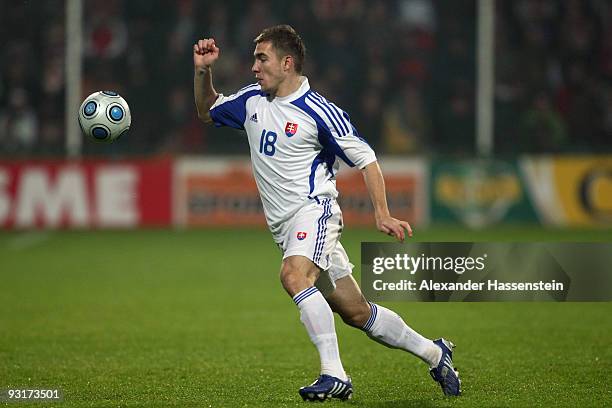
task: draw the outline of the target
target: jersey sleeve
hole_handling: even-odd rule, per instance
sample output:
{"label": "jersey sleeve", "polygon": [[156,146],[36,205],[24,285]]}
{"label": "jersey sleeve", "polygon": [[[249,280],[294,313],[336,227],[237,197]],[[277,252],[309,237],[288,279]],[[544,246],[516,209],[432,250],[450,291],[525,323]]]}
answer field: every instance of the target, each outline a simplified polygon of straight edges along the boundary
{"label": "jersey sleeve", "polygon": [[357,130],[350,121],[349,115],[341,109],[315,92],[311,92],[306,95],[305,102],[308,107],[316,114],[315,120],[319,129],[319,140],[325,149],[329,150],[351,167],[357,167],[362,169],[367,165],[377,160],[374,150],[369,145],[359,134]]}
{"label": "jersey sleeve", "polygon": [[229,96],[219,94],[215,102],[209,111],[210,116],[216,126],[228,126],[237,129],[244,130],[244,124],[246,120],[246,102],[252,96],[260,94],[260,86],[257,84],[252,84]]}

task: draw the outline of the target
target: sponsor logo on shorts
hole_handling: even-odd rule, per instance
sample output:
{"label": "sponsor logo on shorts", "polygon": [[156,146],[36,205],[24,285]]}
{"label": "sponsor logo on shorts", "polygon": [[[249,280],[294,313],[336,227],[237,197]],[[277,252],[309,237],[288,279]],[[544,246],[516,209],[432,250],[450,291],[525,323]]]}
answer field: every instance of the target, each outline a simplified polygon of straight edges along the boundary
{"label": "sponsor logo on shorts", "polygon": [[307,232],[297,232],[297,239],[301,241],[302,240],[304,240],[307,236]]}

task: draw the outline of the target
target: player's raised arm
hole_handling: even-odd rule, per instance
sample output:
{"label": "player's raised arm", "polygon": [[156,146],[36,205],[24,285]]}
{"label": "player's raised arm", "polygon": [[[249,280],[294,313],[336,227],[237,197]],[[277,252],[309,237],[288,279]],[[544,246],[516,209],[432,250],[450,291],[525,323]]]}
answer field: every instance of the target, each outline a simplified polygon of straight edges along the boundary
{"label": "player's raised arm", "polygon": [[405,229],[410,237],[412,236],[412,229],[408,222],[396,219],[391,216],[388,209],[384,180],[378,162],[374,161],[363,168],[362,172],[364,176],[365,183],[374,207],[376,223],[378,230],[394,237],[399,241],[403,242],[405,238]]}
{"label": "player's raised arm", "polygon": [[201,120],[206,123],[212,122],[209,113],[209,109],[213,106],[218,95],[213,86],[212,79],[212,66],[219,57],[220,49],[216,46],[214,38],[208,39],[200,39],[193,47],[194,75],[194,94],[198,115]]}

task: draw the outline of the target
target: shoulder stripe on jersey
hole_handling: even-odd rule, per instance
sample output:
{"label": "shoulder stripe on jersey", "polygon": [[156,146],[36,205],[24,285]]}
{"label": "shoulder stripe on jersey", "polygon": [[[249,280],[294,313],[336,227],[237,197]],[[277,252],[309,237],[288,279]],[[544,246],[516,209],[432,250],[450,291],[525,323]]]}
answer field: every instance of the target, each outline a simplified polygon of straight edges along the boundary
{"label": "shoulder stripe on jersey", "polygon": [[256,83],[255,83],[244,87],[239,90],[233,95],[232,96],[231,94],[232,100],[235,95],[237,97],[247,92],[254,90],[260,90],[260,85]]}
{"label": "shoulder stripe on jersey", "polygon": [[325,98],[321,95],[316,92],[313,93],[319,98],[321,102],[329,106],[330,106],[337,116],[336,116],[344,129],[348,133],[350,128],[347,122],[346,117],[344,111],[335,105],[334,103],[330,102]]}
{"label": "shoulder stripe on jersey", "polygon": [[341,119],[341,123],[345,126],[346,126],[347,132],[348,134],[350,127],[350,121],[348,121],[348,115],[341,109],[333,103],[330,103],[330,104],[334,110],[335,109]]}
{"label": "shoulder stripe on jersey", "polygon": [[254,84],[250,84],[238,90],[236,93],[238,93],[242,91],[246,90],[253,87],[259,87],[259,84],[257,83],[252,83]]}
{"label": "shoulder stripe on jersey", "polygon": [[221,102],[219,102],[220,97],[215,104],[210,108],[209,113],[216,126],[228,126],[237,129],[244,130],[244,124],[246,120],[246,101],[250,98],[257,95],[261,95],[261,89],[253,87],[248,87],[243,91],[236,94],[232,95],[231,99],[226,98]]}
{"label": "shoulder stripe on jersey", "polygon": [[[355,165],[346,155],[335,138],[327,122],[322,118],[320,113],[315,110],[306,99],[307,94],[291,102],[291,104],[299,108],[311,117],[316,122],[318,133],[317,137],[321,145],[329,151],[331,155],[339,157],[350,167],[354,167]],[[333,166],[333,161],[331,163]]]}
{"label": "shoulder stripe on jersey", "polygon": [[[247,86],[241,89],[234,94],[226,97],[225,98],[222,103],[216,104],[219,100],[218,98],[215,104],[214,104],[212,108],[217,107],[217,106],[234,100],[242,96],[248,92],[257,91],[258,94],[260,91],[260,85],[256,83]],[[249,95],[249,97],[256,94],[257,93],[253,93]]]}
{"label": "shoulder stripe on jersey", "polygon": [[314,100],[318,101],[320,106],[327,108],[327,109],[331,114],[335,120],[337,125],[342,128],[343,132],[342,136],[344,136],[345,127],[342,125],[340,117],[338,116],[337,112],[335,112],[330,103],[323,97],[319,94],[313,91],[310,96],[315,99]]}
{"label": "shoulder stripe on jersey", "polygon": [[325,98],[321,95],[314,91],[313,92],[314,96],[323,104],[330,107],[336,118],[346,133],[345,134],[349,132],[349,128],[344,119],[342,114],[339,112],[341,111],[337,106],[330,102]]}
{"label": "shoulder stripe on jersey", "polygon": [[[325,107],[321,104],[311,95],[307,93],[306,99],[320,109],[324,114],[327,118],[329,122],[328,123],[332,125],[334,129],[339,136],[343,136],[345,134],[340,131],[338,122],[332,118],[333,114],[329,108]],[[326,122],[326,124],[329,129],[329,126]]]}
{"label": "shoulder stripe on jersey", "polygon": [[342,121],[331,105],[322,97],[313,92],[311,95],[313,101],[317,101],[319,106],[326,109],[329,113],[330,112],[336,123],[341,129],[343,131],[338,134],[341,136],[345,136],[348,131],[342,123]]}

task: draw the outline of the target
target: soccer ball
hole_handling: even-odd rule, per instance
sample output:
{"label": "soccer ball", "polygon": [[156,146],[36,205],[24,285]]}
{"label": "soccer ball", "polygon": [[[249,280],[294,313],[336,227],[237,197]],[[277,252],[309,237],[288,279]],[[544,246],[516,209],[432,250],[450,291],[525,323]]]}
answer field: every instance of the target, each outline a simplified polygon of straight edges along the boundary
{"label": "soccer ball", "polygon": [[96,141],[103,142],[112,142],[117,139],[129,130],[131,123],[131,116],[130,109],[126,101],[117,93],[113,91],[99,91],[93,93],[86,98],[80,106],[78,118],[79,124],[83,133]]}

